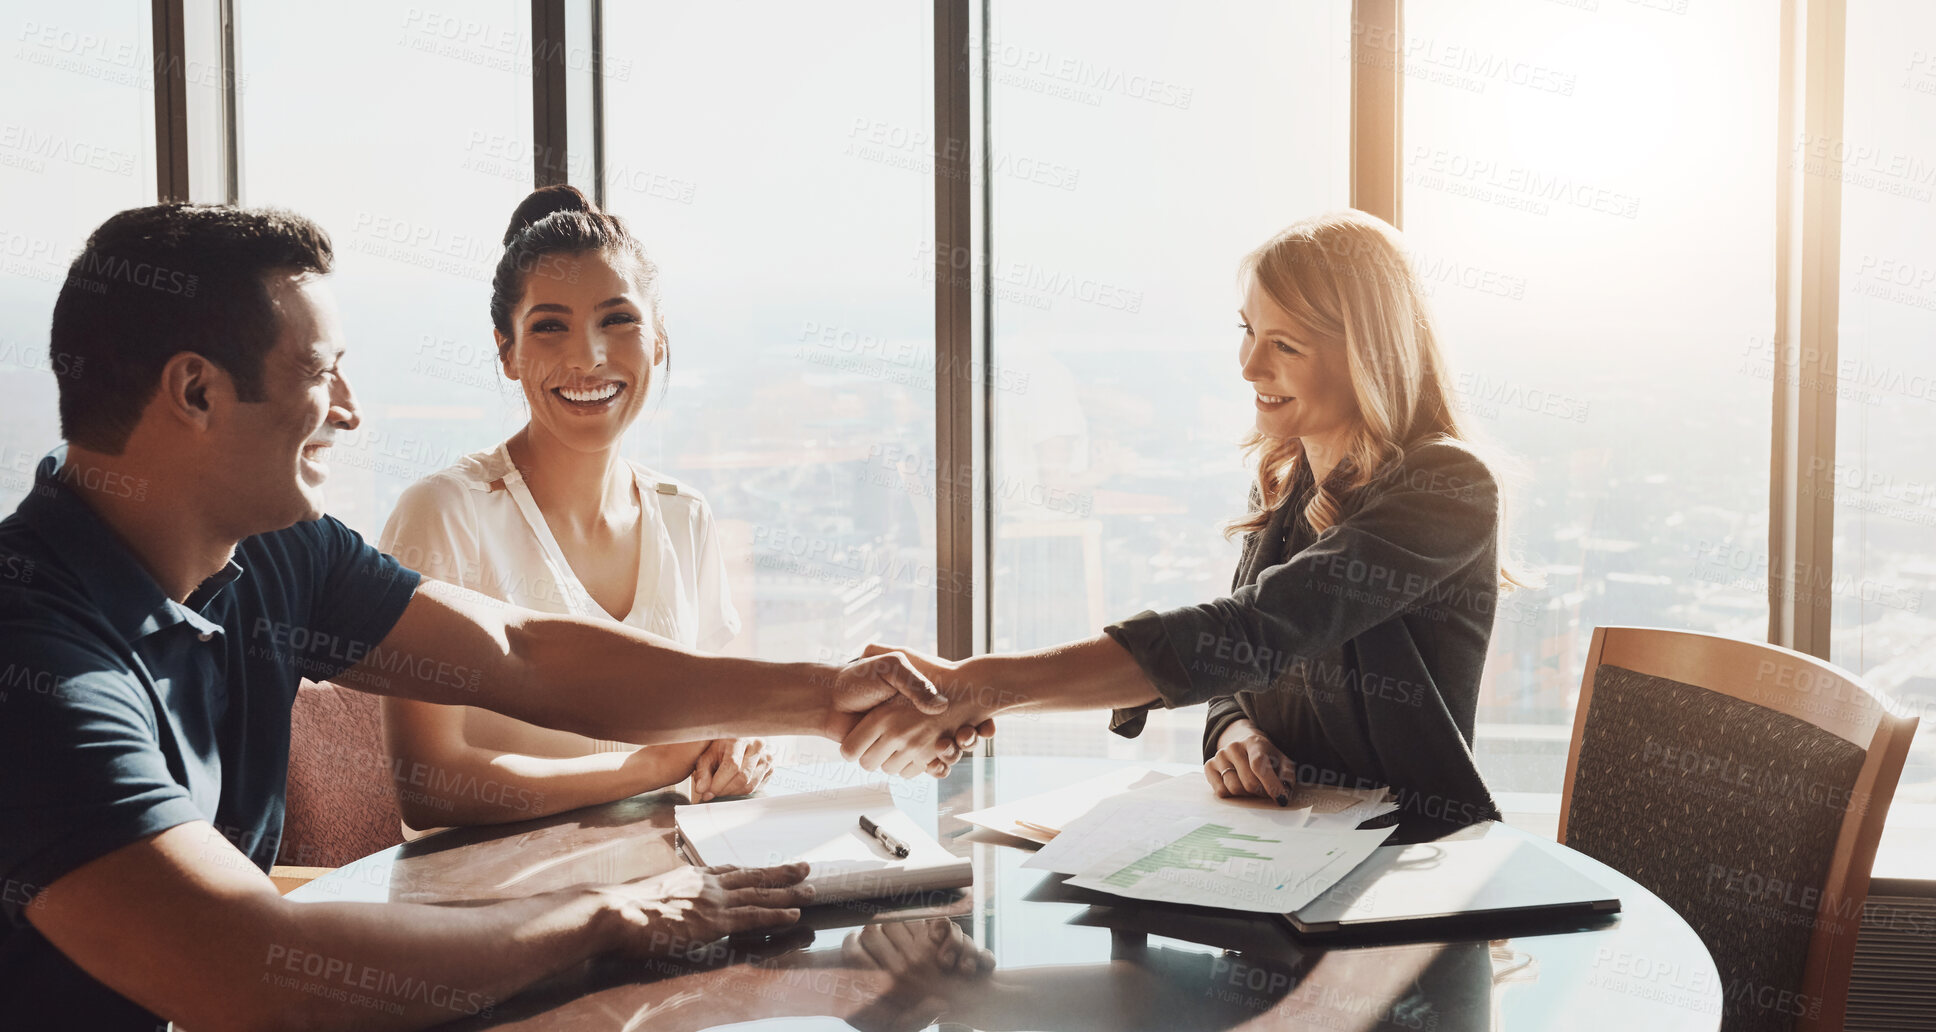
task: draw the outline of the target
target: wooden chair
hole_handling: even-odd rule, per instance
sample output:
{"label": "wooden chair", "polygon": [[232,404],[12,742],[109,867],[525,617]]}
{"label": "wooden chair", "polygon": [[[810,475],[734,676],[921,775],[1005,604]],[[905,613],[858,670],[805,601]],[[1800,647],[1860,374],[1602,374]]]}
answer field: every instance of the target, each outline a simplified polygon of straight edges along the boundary
{"label": "wooden chair", "polygon": [[403,841],[390,763],[384,745],[380,702],[375,696],[327,683],[304,682],[300,685],[291,716],[291,739],[284,828],[276,866],[271,872],[271,878],[284,893],[333,868]]}
{"label": "wooden chair", "polygon": [[1689,921],[1714,956],[1725,1000],[1724,1029],[1841,1029],[1853,957],[1874,856],[1917,721],[1897,715],[1857,678],[1821,660],[1776,646],[1662,628],[1602,627],[1593,632],[1568,758],[1558,840],[1620,870],[1658,895]]}

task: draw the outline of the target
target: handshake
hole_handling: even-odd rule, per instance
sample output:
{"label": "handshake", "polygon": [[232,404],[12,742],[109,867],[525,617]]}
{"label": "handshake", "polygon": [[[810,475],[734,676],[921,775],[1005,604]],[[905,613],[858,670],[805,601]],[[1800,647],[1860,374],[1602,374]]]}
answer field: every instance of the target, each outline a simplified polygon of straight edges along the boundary
{"label": "handshake", "polygon": [[870,771],[877,770],[905,778],[925,772],[940,778],[981,738],[995,734],[994,710],[985,685],[979,690],[971,682],[966,661],[956,663],[906,649],[869,644],[860,658],[838,669],[834,676],[830,712],[820,732],[841,743],[842,756]]}

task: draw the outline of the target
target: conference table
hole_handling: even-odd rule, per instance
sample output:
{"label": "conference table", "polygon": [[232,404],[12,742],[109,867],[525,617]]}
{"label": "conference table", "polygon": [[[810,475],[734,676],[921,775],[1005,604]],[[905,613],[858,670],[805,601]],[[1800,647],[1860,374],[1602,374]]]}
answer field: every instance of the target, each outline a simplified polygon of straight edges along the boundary
{"label": "conference table", "polygon": [[[891,782],[897,804],[974,868],[974,886],[894,902],[810,907],[797,927],[769,936],[680,948],[661,958],[600,958],[558,973],[508,1000],[454,1005],[450,1029],[647,1030],[1034,1029],[1175,1031],[1239,1029],[1622,1030],[1713,1032],[1720,1027],[1723,993],[1711,957],[1689,925],[1649,891],[1591,858],[1497,822],[1461,829],[1455,837],[1503,836],[1536,842],[1622,899],[1621,914],[1539,934],[1344,946],[1307,943],[1273,917],[1120,898],[1067,886],[1063,876],[1021,866],[1030,844],[970,825],[955,815],[1091,778],[1121,763],[1083,758],[972,757],[944,778]],[[673,808],[688,799],[670,789],[522,823],[446,831],[370,855],[294,890],[289,899],[459,903],[519,897],[576,884],[618,882],[662,872],[681,863],[672,835]],[[828,790],[875,778],[850,765],[822,764],[777,770],[762,794]],[[965,970],[935,960],[943,944],[969,941],[993,954],[994,969]]]}

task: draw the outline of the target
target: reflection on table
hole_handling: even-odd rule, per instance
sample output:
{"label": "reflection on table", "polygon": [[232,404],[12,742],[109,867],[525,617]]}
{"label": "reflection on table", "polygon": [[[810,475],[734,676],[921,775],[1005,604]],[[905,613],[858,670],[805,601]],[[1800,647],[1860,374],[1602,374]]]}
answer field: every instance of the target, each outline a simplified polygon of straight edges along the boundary
{"label": "reflection on table", "polygon": [[[1061,876],[1021,867],[1029,852],[950,816],[1095,775],[1108,761],[1028,758],[978,759],[961,764],[947,780],[895,783],[896,800],[944,843],[976,864],[972,890],[814,908],[795,929],[769,939],[668,946],[668,957],[648,962],[601,958],[560,974],[480,1014],[453,1013],[454,1029],[712,1029],[748,1023],[760,1029],[920,1029],[942,1021],[948,1028],[1184,1031],[1238,1029],[1626,1029],[1711,1031],[1719,1027],[1721,996],[1712,961],[1690,928],[1655,898],[1607,867],[1553,844],[1547,846],[1622,897],[1619,918],[1576,930],[1509,939],[1325,948],[1299,942],[1272,917],[1126,900],[1068,887]],[[581,883],[620,881],[657,873],[680,862],[671,840],[671,811],[684,797],[666,791],[521,824],[448,832],[373,855],[305,886],[290,898],[454,903],[515,897]],[[778,772],[768,792],[809,791],[856,782],[857,769],[829,766]],[[1530,837],[1502,825],[1485,825],[1458,834]]]}

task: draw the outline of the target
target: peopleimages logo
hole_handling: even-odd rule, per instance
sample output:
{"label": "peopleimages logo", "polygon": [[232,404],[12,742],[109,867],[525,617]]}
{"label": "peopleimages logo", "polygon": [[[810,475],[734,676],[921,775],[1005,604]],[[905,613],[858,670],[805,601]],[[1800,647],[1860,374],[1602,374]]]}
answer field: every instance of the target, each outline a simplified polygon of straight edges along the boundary
{"label": "peopleimages logo", "polygon": [[1578,80],[1575,74],[1529,61],[1487,51],[1466,44],[1409,34],[1368,22],[1354,21],[1352,28],[1355,43],[1374,53],[1366,54],[1354,47],[1352,58],[1371,67],[1400,69],[1404,75],[1481,94],[1489,84],[1498,83],[1563,96],[1573,96]]}
{"label": "peopleimages logo", "polygon": [[856,584],[876,577],[888,584],[910,586],[918,590],[943,590],[955,595],[973,595],[973,578],[958,570],[945,570],[934,564],[908,558],[902,551],[848,545],[829,538],[776,527],[757,526],[753,534],[754,566],[763,569],[830,583]]}
{"label": "peopleimages logo", "polygon": [[44,160],[52,160],[123,176],[132,176],[136,170],[136,157],[133,153],[96,145],[57,133],[40,132],[18,123],[0,124],[0,149],[16,152],[25,162],[26,170],[38,173],[44,170]]}
{"label": "peopleimages logo", "polygon": [[1476,157],[1449,149],[1422,145],[1415,147],[1407,160],[1407,183],[1545,215],[1556,205],[1632,219],[1638,217],[1639,197],[1568,175],[1501,162],[1487,157]]}
{"label": "peopleimages logo", "polygon": [[[1102,94],[1112,93],[1165,107],[1189,109],[1194,97],[1194,89],[1139,70],[1127,70],[1077,56],[989,37],[985,50],[994,82],[1099,107]],[[970,38],[968,48],[970,55],[981,53],[977,40]]]}
{"label": "peopleimages logo", "polygon": [[[844,152],[848,156],[910,170],[925,175],[935,175],[935,141],[926,128],[912,128],[880,120],[856,117],[848,133],[849,141]],[[987,165],[990,173],[1063,190],[1075,190],[1082,174],[1079,169],[1056,162],[999,150],[990,153]],[[979,184],[983,170],[980,163],[963,165],[968,157],[966,141],[958,138],[940,140],[941,175],[952,178],[966,177]]]}
{"label": "peopleimages logo", "polygon": [[931,342],[907,337],[893,338],[855,331],[846,327],[805,320],[799,339],[803,343],[794,356],[808,362],[881,379],[931,388],[936,373],[950,373],[1004,392],[1026,393],[1030,377],[1029,373],[995,365],[992,369],[970,359],[952,356],[938,362]]}
{"label": "peopleimages logo", "polygon": [[1457,374],[1454,391],[1479,415],[1494,418],[1503,410],[1515,410],[1539,414],[1577,423],[1584,423],[1589,417],[1591,405],[1589,401],[1567,394],[1509,380],[1498,380],[1468,372]]}
{"label": "peopleimages logo", "polygon": [[[402,1000],[423,1003],[465,1015],[488,1015],[497,1000],[481,992],[468,991],[360,963],[273,943],[265,956],[262,980],[279,988],[297,989],[306,993],[397,1014],[403,1013]],[[314,981],[304,982],[293,976],[304,976]]]}
{"label": "peopleimages logo", "polygon": [[22,346],[18,341],[0,338],[0,366],[47,371],[61,377],[79,376],[85,367],[85,357],[64,352],[56,352],[47,347]]}
{"label": "peopleimages logo", "polygon": [[992,266],[964,245],[951,245],[945,252],[937,253],[933,242],[925,240],[917,243],[913,257],[917,271],[931,274],[934,267],[943,264],[959,273],[967,274],[978,265],[986,272],[990,290],[1003,299],[1037,298],[1044,302],[1038,306],[1047,310],[1052,299],[1063,297],[1127,314],[1139,314],[1144,300],[1144,291],[1126,288],[1103,281],[1026,262],[1016,262],[998,257]]}
{"label": "peopleimages logo", "polygon": [[476,690],[482,678],[483,670],[428,657],[421,657],[380,645],[315,630],[303,625],[274,621],[266,617],[257,617],[250,633],[257,643],[250,646],[251,653],[285,660],[299,669],[362,667],[365,671],[407,675],[415,679],[455,688]]}
{"label": "peopleimages logo", "polygon": [[198,285],[198,276],[144,261],[134,262],[120,256],[93,251],[84,251],[69,274],[69,282],[95,293],[105,293],[108,284],[118,282],[189,298],[194,298]]}
{"label": "peopleimages logo", "polygon": [[1825,134],[1798,133],[1790,166],[1812,176],[1832,176],[1843,183],[1924,203],[1936,198],[1936,163],[1915,155],[1867,143],[1853,142]]}

